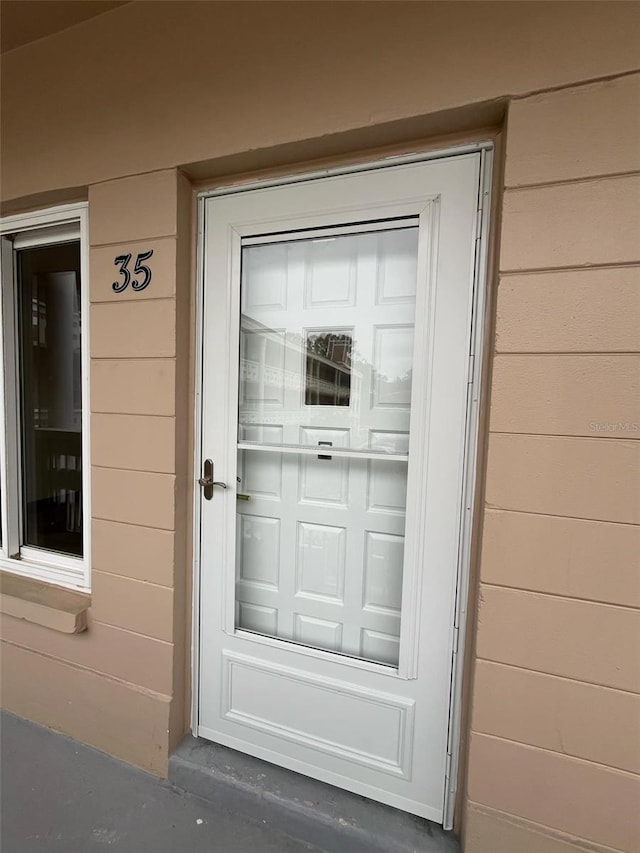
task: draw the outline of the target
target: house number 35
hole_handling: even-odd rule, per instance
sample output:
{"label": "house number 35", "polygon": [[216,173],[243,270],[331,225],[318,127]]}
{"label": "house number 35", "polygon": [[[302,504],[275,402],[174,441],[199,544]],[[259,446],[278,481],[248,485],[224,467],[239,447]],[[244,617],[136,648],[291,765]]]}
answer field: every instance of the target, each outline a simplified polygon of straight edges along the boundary
{"label": "house number 35", "polygon": [[150,284],[152,277],[152,270],[144,262],[149,260],[153,254],[153,250],[137,253],[132,273],[136,276],[141,274],[144,277],[139,281],[136,277],[132,280],[130,271],[128,267],[132,257],[131,253],[124,254],[117,256],[114,260],[114,265],[119,267],[119,271],[122,277],[122,281],[113,282],[112,287],[113,291],[117,293],[123,292],[130,283],[133,291],[142,291]]}

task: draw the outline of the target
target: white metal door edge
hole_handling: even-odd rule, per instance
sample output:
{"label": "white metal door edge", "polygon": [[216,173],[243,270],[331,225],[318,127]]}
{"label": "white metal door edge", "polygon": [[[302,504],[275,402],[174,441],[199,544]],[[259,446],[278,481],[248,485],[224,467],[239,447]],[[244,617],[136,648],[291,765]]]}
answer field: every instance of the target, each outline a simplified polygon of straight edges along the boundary
{"label": "white metal door edge", "polygon": [[463,486],[460,541],[455,614],[453,630],[451,692],[448,744],[448,768],[445,792],[443,829],[452,829],[457,788],[461,733],[464,656],[473,521],[478,449],[480,400],[485,322],[488,250],[490,219],[493,148],[482,150],[480,177],[478,213],[480,220],[476,246],[476,258],[474,276],[474,298],[470,347],[470,367],[471,377],[467,413],[465,444],[465,473]]}
{"label": "white metal door edge", "polygon": [[192,505],[193,511],[193,573],[191,651],[191,733],[197,737],[199,721],[200,639],[200,600],[201,580],[200,576],[201,562],[200,558],[201,550],[201,509],[200,490],[198,482],[202,468],[202,408],[203,362],[204,282],[205,277],[204,240],[205,199],[201,194],[198,199],[197,212],[197,265],[195,289],[196,310],[195,337],[195,363],[194,436],[194,456]]}
{"label": "white metal door edge", "polygon": [[479,231],[474,280],[474,299],[471,352],[476,366],[472,378],[468,405],[465,455],[466,461],[460,554],[458,568],[456,611],[452,642],[452,667],[448,746],[451,770],[445,786],[444,827],[451,828],[457,786],[456,781],[460,736],[462,670],[465,616],[469,573],[470,544],[478,428],[478,410],[483,337],[489,204],[493,143],[485,142],[440,151],[389,158],[357,166],[325,170],[308,175],[295,175],[274,180],[238,185],[201,193],[198,200],[198,256],[196,290],[196,374],[194,410],[195,439],[194,446],[193,508],[194,512],[193,547],[194,576],[192,606],[192,663],[191,731],[197,736],[199,721],[200,642],[201,632],[200,570],[201,504],[198,483],[202,462],[202,408],[204,284],[206,274],[203,239],[205,219],[205,199],[210,196],[240,192],[265,187],[383,168],[388,166],[442,159],[475,151],[481,154],[480,204],[481,226]]}

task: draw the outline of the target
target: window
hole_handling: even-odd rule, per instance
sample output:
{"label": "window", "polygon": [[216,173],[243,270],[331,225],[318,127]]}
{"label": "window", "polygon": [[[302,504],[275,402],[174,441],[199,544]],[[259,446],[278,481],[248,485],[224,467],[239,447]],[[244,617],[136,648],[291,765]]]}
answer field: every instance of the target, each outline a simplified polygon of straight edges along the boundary
{"label": "window", "polygon": [[2,569],[84,590],[89,586],[89,528],[88,343],[87,338],[88,292],[86,253],[87,205],[70,205],[39,213],[2,219],[2,278],[0,324],[2,357],[0,439],[2,446],[0,490],[2,513],[0,562]]}
{"label": "window", "polygon": [[306,340],[306,366],[305,405],[350,406],[352,335],[348,333],[321,330],[307,333]]}

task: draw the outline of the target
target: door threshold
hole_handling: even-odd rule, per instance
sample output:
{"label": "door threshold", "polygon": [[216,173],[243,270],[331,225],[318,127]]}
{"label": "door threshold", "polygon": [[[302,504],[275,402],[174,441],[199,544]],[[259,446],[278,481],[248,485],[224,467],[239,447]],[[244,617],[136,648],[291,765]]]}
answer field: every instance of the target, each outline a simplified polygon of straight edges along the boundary
{"label": "door threshold", "polygon": [[460,849],[457,838],[437,824],[280,767],[237,751],[202,739],[187,736],[169,759],[169,782],[174,786],[237,813],[247,813],[288,835],[330,853],[458,853]]}

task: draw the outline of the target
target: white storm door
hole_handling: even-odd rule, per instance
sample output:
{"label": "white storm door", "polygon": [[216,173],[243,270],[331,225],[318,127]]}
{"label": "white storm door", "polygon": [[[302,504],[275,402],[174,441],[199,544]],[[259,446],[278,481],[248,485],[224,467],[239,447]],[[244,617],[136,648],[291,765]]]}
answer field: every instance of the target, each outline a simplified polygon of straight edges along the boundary
{"label": "white storm door", "polygon": [[443,817],[455,599],[463,474],[480,154],[471,155],[212,197],[205,202],[203,343],[202,461],[215,485],[204,488],[201,502],[200,605],[200,684],[197,734],[438,822]]}

